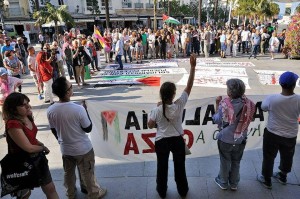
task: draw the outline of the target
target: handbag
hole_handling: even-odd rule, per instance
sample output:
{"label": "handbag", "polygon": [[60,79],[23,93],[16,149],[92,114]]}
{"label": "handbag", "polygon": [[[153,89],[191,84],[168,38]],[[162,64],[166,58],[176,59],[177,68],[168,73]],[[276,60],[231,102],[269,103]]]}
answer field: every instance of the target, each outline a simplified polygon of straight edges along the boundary
{"label": "handbag", "polygon": [[8,154],[1,160],[1,171],[2,169],[1,178],[1,197],[2,197],[8,194],[12,194],[20,190],[25,189],[32,189],[35,187],[39,187],[40,173],[38,168],[37,170],[35,159],[41,155],[37,155],[37,157],[33,158],[29,154],[25,152],[20,152],[22,153]]}
{"label": "handbag", "polygon": [[[185,145],[184,143],[185,147],[185,155],[189,155],[192,154],[186,143],[184,141]],[[181,134],[180,133],[175,126],[170,122],[170,123],[173,127],[178,133],[181,137]]]}

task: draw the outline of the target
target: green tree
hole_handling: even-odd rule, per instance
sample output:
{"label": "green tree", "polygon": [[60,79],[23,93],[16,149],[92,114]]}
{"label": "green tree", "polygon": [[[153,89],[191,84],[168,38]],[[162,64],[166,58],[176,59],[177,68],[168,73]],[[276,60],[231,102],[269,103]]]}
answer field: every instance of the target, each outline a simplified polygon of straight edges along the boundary
{"label": "green tree", "polygon": [[296,13],[300,13],[300,4],[298,4],[298,6],[296,8]]}
{"label": "green tree", "polygon": [[40,26],[45,23],[50,23],[48,22],[54,21],[55,27],[55,31],[57,34],[58,30],[58,22],[64,22],[68,25],[72,26],[74,25],[74,21],[72,17],[69,13],[66,5],[61,5],[57,7],[49,3],[47,3],[45,7],[42,9],[34,12],[33,16],[36,21],[36,25]]}
{"label": "green tree", "polygon": [[98,0],[86,0],[87,7],[87,11],[88,10],[93,14],[97,14],[97,15],[101,14],[100,7],[99,9],[99,4]]}

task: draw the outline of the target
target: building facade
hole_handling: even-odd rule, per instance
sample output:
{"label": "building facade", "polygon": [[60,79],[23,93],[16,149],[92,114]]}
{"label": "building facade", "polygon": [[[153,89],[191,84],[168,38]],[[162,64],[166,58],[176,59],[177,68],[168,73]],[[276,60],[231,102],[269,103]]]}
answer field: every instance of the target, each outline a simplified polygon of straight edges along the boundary
{"label": "building facade", "polygon": [[[4,24],[5,28],[10,35],[19,35],[23,34],[23,31],[29,31],[31,35],[36,34],[40,31],[39,27],[34,26],[35,21],[32,16],[33,10],[32,2],[38,2],[39,8],[43,7],[48,2],[56,6],[63,5],[67,5],[68,10],[74,19],[76,26],[81,29],[90,29],[95,24],[95,20],[97,20],[99,25],[105,26],[105,0],[98,0],[99,9],[101,13],[98,15],[92,13],[89,8],[92,7],[89,0],[4,0],[3,17],[2,25]],[[132,27],[134,28],[142,26],[152,27],[153,25],[154,7],[153,0],[109,0],[109,8],[111,27]],[[157,3],[157,18],[160,20],[163,13],[162,4]],[[159,27],[162,22],[160,21],[158,25]]]}

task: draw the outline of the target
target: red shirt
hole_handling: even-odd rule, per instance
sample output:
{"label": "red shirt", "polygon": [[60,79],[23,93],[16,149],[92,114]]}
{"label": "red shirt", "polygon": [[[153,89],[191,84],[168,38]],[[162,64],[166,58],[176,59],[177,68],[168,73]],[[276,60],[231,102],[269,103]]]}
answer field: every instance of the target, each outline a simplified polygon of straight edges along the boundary
{"label": "red shirt", "polygon": [[51,63],[45,62],[42,63],[38,65],[38,70],[40,75],[43,82],[49,81],[52,77],[53,68],[52,67],[50,64]]}
{"label": "red shirt", "polygon": [[[6,124],[6,131],[8,131],[8,129],[22,129],[29,141],[32,145],[39,145],[37,139],[36,140],[36,135],[38,130],[36,126],[33,121],[32,124],[33,128],[31,130],[19,121],[17,120],[9,120]],[[23,151],[25,151],[19,147],[12,139],[8,134],[6,137],[6,140],[8,144],[8,153],[17,153]]]}

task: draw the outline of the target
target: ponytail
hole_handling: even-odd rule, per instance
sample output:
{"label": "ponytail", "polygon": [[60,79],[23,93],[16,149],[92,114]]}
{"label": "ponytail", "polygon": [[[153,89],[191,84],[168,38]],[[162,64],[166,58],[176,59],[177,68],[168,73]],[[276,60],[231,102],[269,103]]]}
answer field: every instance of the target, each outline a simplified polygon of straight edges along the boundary
{"label": "ponytail", "polygon": [[167,120],[168,121],[170,120],[166,117],[165,112],[165,110],[166,104],[164,99],[162,99],[162,105],[163,111],[163,115]]}

